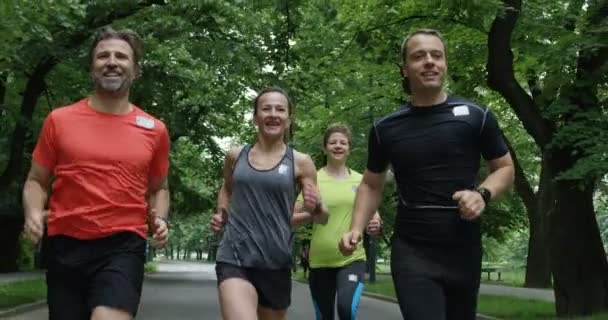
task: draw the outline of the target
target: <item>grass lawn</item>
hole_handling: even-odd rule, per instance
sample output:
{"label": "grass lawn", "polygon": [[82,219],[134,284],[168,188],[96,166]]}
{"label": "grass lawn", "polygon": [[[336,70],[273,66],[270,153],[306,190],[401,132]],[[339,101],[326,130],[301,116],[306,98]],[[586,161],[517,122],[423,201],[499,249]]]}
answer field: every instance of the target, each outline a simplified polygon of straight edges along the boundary
{"label": "grass lawn", "polygon": [[[501,319],[538,320],[555,319],[554,304],[548,302],[533,300],[529,300],[500,296],[484,295],[480,295],[478,302],[478,312],[483,314]],[[368,282],[365,286],[365,291],[376,293],[392,297],[395,297],[395,292],[393,284],[390,279],[382,279],[372,284]],[[608,320],[608,314],[604,314],[591,317],[575,318],[581,320]],[[302,272],[298,272],[294,274],[294,278],[305,281]]]}
{"label": "grass lawn", "polygon": [[46,298],[46,285],[44,277],[39,279],[27,280],[9,283],[0,285],[0,310],[4,310],[23,304],[34,302]]}
{"label": "grass lawn", "polygon": [[525,279],[525,269],[508,269],[501,271],[501,281],[498,281],[498,276],[496,272],[491,273],[489,281],[487,273],[482,273],[481,280],[482,283],[490,284],[505,285],[519,287],[523,287]]}
{"label": "grass lawn", "polygon": [[[44,277],[39,278],[41,279],[36,279],[13,282],[0,285],[0,310],[5,310],[20,305],[46,299],[46,283]],[[144,268],[146,273],[155,272],[157,268],[156,263],[146,263]]]}
{"label": "grass lawn", "polygon": [[147,273],[153,273],[157,271],[158,266],[156,263],[152,262],[147,262],[144,266],[144,272]]}

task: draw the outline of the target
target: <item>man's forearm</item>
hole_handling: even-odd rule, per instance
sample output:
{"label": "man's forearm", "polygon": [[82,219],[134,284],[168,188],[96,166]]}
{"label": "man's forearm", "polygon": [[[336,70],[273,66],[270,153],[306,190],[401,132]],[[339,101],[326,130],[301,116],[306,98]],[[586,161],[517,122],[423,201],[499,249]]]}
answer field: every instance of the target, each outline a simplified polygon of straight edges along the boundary
{"label": "man's forearm", "polygon": [[48,195],[46,188],[44,188],[36,181],[27,179],[24,185],[23,194],[23,202],[24,212],[26,216],[33,214],[39,214],[43,212],[44,208]]}
{"label": "man's forearm", "polygon": [[355,203],[353,211],[353,217],[351,225],[351,230],[362,232],[373,215],[379,207],[382,195],[382,189],[378,188],[374,189],[367,184],[361,183],[356,194]]}
{"label": "man's forearm", "polygon": [[167,218],[168,216],[170,204],[170,193],[168,188],[161,188],[155,192],[151,195],[149,204],[151,209],[151,213],[156,216],[163,218]]}
{"label": "man's forearm", "polygon": [[512,186],[514,177],[514,168],[511,166],[506,166],[497,169],[489,175],[487,177],[480,186],[485,188],[489,190],[492,194],[492,198],[496,197],[507,191]]}

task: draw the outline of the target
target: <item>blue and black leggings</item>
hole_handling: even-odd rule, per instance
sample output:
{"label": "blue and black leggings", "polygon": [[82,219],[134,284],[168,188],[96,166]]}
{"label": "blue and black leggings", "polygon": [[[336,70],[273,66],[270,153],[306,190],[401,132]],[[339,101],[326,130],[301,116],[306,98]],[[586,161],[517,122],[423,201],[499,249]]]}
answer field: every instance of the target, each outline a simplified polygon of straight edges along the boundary
{"label": "blue and black leggings", "polygon": [[356,314],[363,288],[363,283],[366,267],[365,261],[357,261],[342,267],[334,268],[310,268],[309,283],[317,320],[333,320],[336,295],[337,294],[337,303],[338,315],[340,320],[351,320],[356,319]]}

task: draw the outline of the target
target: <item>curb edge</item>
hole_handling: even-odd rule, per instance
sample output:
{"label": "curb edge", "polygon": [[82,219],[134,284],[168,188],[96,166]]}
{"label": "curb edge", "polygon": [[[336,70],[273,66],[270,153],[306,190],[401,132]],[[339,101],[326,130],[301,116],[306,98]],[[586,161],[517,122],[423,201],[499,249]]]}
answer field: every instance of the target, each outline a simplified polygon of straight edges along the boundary
{"label": "curb edge", "polygon": [[[397,303],[397,299],[392,297],[380,294],[368,292],[363,292],[362,295],[367,297],[384,301],[388,302]],[[499,320],[499,318],[497,318],[477,313],[477,320]],[[303,284],[308,284],[308,283],[299,279],[292,278],[292,280]]]}
{"label": "curb edge", "polygon": [[11,309],[0,310],[0,319],[4,319],[5,317],[17,315],[40,308],[46,305],[46,299],[42,299],[44,300],[39,300],[34,302],[20,305],[10,308]]}

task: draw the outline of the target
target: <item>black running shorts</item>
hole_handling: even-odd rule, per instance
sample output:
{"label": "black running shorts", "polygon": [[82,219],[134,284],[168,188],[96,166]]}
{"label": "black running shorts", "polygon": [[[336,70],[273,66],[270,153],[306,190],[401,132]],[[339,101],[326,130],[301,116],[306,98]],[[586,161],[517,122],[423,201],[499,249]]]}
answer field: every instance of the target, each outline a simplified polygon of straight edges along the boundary
{"label": "black running shorts", "polygon": [[47,254],[48,264],[46,277],[48,294],[47,298],[50,319],[72,320],[89,319],[94,308],[98,306],[105,306],[126,311],[135,316],[139,305],[143,281],[146,244],[146,240],[133,233],[126,232],[115,234],[104,238],[92,240],[81,240],[65,236],[53,236],[48,238],[48,249]]}
{"label": "black running shorts", "polygon": [[288,308],[291,302],[291,271],[289,268],[281,269],[268,269],[241,267],[227,263],[217,262],[216,266],[216,270],[218,286],[225,280],[231,278],[239,278],[250,282],[254,287],[258,295],[259,305],[276,310],[283,310]]}

